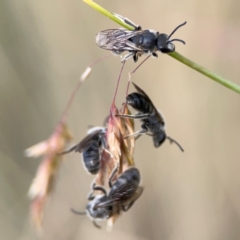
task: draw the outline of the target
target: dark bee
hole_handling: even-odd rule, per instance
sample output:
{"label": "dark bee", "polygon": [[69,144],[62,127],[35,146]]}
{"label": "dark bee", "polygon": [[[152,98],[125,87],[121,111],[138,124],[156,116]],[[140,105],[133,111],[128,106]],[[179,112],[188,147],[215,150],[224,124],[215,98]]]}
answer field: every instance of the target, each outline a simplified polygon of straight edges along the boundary
{"label": "dark bee", "polygon": [[[100,191],[103,193],[94,197],[92,192],[87,199],[91,201],[87,205],[86,212],[93,221],[95,226],[100,227],[96,224],[95,220],[102,220],[107,219],[114,215],[114,214],[119,213],[122,211],[128,211],[134,203],[141,195],[143,191],[143,187],[139,186],[141,178],[140,173],[138,169],[132,167],[123,172],[113,183],[112,180],[115,176],[118,170],[118,167],[114,170],[109,180],[109,185],[110,189],[108,194],[104,187],[100,186],[93,185],[93,191]],[[81,215],[86,213],[71,210],[75,213]]]}
{"label": "dark bee", "polygon": [[181,24],[174,29],[170,35],[152,30],[142,30],[141,26],[136,25],[132,21],[117,14],[113,14],[117,17],[122,21],[135,28],[133,31],[122,29],[110,29],[102,31],[96,35],[96,44],[101,48],[112,51],[115,54],[121,54],[126,51],[130,52],[122,58],[122,62],[127,60],[132,57],[133,57],[134,62],[137,62],[139,56],[146,53],[150,54],[154,57],[158,57],[156,51],[159,51],[163,53],[169,53],[175,51],[175,46],[172,42],[177,41],[181,42],[184,44],[186,43],[180,39],[170,39],[175,32],[181,27],[185,25],[186,23]]}
{"label": "dark bee", "polygon": [[128,118],[139,119],[144,123],[141,125],[142,129],[130,135],[126,136],[127,137],[131,137],[135,136],[137,138],[143,134],[147,134],[151,136],[152,136],[154,145],[155,147],[159,147],[166,139],[169,139],[171,143],[172,142],[173,142],[178,145],[182,152],[183,151],[184,151],[180,144],[173,139],[166,135],[165,128],[164,130],[165,124],[165,122],[162,115],[161,114],[156,108],[146,93],[139,87],[136,84],[132,83],[136,89],[138,91],[128,95],[126,98],[126,103],[131,106],[138,111],[139,111],[139,113],[135,115],[126,115],[128,114],[116,115],[116,116]]}
{"label": "dark bee", "polygon": [[65,154],[73,151],[82,153],[83,155],[83,161],[86,168],[91,174],[97,174],[100,168],[101,164],[101,159],[102,151],[103,149],[108,152],[106,148],[106,140],[105,138],[106,128],[102,127],[92,127],[92,128],[88,130],[87,135],[84,139],[82,139],[79,143],[61,154]]}

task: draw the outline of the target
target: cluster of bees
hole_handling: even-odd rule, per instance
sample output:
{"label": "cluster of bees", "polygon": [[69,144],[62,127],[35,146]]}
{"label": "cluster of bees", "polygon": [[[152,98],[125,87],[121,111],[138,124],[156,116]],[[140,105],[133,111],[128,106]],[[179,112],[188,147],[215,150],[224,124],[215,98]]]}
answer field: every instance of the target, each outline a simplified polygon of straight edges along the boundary
{"label": "cluster of bees", "polygon": [[[154,105],[149,97],[140,87],[133,83],[136,91],[127,95],[125,104],[123,106],[123,111],[116,110],[111,112],[107,122],[107,126],[101,127],[93,127],[89,129],[86,136],[79,143],[61,154],[65,154],[74,151],[82,154],[83,162],[88,172],[96,176],[94,182],[91,187],[91,192],[88,197],[88,202],[85,212],[72,211],[77,214],[87,214],[92,220],[96,227],[101,227],[95,222],[101,220],[115,218],[122,212],[128,211],[143,192],[143,188],[140,184],[141,178],[139,170],[134,166],[133,155],[134,141],[144,134],[149,135],[152,139],[155,147],[159,147],[167,138],[171,143],[175,143],[183,152],[183,149],[179,143],[167,135],[165,129],[165,122],[161,114]],[[99,47],[111,51],[115,54],[121,54],[125,51],[129,52],[122,59],[122,63],[131,58],[136,62],[139,56],[146,54],[157,57],[156,51],[167,53],[175,51],[174,41],[185,42],[179,39],[174,39],[170,40],[170,38],[176,31],[180,27],[186,24],[186,22],[180,25],[169,35],[150,30],[143,30],[131,21],[119,15],[114,14],[121,20],[135,28],[132,32],[124,29],[111,29],[103,31],[97,34],[96,38],[96,42]],[[140,131],[134,132],[134,120],[139,119],[142,123]],[[128,109],[129,105],[138,112],[133,115]],[[116,128],[121,129],[116,134]],[[107,191],[106,184],[109,188]],[[125,160],[123,157],[125,152]]]}

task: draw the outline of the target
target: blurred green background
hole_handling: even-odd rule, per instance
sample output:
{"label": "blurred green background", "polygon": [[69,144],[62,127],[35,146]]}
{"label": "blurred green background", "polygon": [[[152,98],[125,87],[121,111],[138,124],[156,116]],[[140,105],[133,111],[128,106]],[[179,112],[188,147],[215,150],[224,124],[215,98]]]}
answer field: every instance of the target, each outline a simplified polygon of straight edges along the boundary
{"label": "blurred green background", "polygon": [[[154,149],[151,138],[144,136],[137,141],[135,155],[136,164],[142,174],[144,193],[131,210],[118,219],[111,234],[107,232],[103,223],[103,230],[96,229],[88,218],[74,215],[69,210],[70,206],[83,211],[85,207],[92,177],[84,171],[78,154],[73,154],[66,157],[59,172],[55,191],[52,195],[45,209],[44,233],[41,238],[45,240],[55,239],[59,240],[92,239],[104,240],[113,239],[214,240],[233,240],[240,239],[240,115],[240,96],[165,55],[159,54],[158,59],[150,59],[133,75],[132,80],[147,92],[164,115],[167,123],[167,133],[181,143],[186,153],[181,153],[177,147],[166,142],[158,149]],[[27,192],[41,159],[28,159],[23,156],[24,149],[50,136],[79,77],[88,64],[107,53],[95,45],[95,34],[102,30],[110,28],[120,28],[116,24],[92,9],[80,0],[57,1],[1,0],[0,5],[0,194],[0,239],[9,240],[15,239],[28,240],[39,239],[29,221]],[[189,22],[176,33],[175,37],[185,40],[186,46],[176,42],[177,51],[194,61],[240,85],[240,1],[235,0],[209,1],[192,0],[170,1],[116,1],[98,0],[99,4],[111,11],[118,13],[147,28],[169,33],[179,24],[185,21]],[[104,117],[108,114],[121,64],[119,57],[112,57],[100,63],[94,68],[91,76],[81,87],[73,105],[68,120],[68,124],[77,142],[85,135],[88,125],[101,125]],[[130,60],[126,64],[117,98],[118,107],[124,100],[127,75],[136,65]]]}

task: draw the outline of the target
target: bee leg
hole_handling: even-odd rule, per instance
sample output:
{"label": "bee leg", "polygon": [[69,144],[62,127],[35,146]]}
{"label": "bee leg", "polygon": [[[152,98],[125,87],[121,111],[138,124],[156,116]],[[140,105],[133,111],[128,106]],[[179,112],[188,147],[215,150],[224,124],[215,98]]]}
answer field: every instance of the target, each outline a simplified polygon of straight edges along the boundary
{"label": "bee leg", "polygon": [[[135,137],[135,141],[136,140],[140,137],[141,137],[142,134],[139,134],[139,135]],[[145,134],[150,135],[148,136],[153,136],[153,134],[146,132]],[[144,127],[143,126],[143,128],[144,128]]]}
{"label": "bee leg", "polygon": [[[136,51],[134,56],[133,57],[134,62],[137,62],[139,57],[141,57],[143,53],[144,52]],[[147,51],[146,53],[148,53]],[[130,72],[130,74],[131,74],[131,73]]]}
{"label": "bee leg", "polygon": [[94,221],[92,221],[94,226],[99,229],[101,229],[101,226],[96,223],[96,221],[92,220]]}
{"label": "bee leg", "polygon": [[61,155],[68,154],[69,153],[75,150],[76,150],[76,149],[78,145],[78,144],[74,146],[67,150],[60,153],[58,154]]}
{"label": "bee leg", "polygon": [[93,189],[95,191],[100,191],[105,195],[107,195],[107,192],[105,188],[101,186],[95,186],[94,184]]}
{"label": "bee leg", "polygon": [[132,134],[128,135],[123,138],[127,139],[126,138],[137,136],[138,138],[140,134],[141,135],[146,133],[149,131],[147,129],[144,129],[140,130]]}
{"label": "bee leg", "polygon": [[[94,191],[92,191],[88,196],[88,201],[92,201],[95,197],[94,195],[93,197]],[[95,183],[94,183],[92,188],[96,187],[95,186]]]}
{"label": "bee leg", "polygon": [[135,142],[139,137],[143,136],[140,134],[138,135],[134,138]]}
{"label": "bee leg", "polygon": [[122,63],[126,61],[135,55],[135,53],[134,52],[130,52],[130,53],[125,55],[121,60]]}
{"label": "bee leg", "polygon": [[95,198],[95,195],[94,197],[92,192],[88,197],[88,200],[91,201]]}
{"label": "bee leg", "polygon": [[154,134],[150,133],[145,133],[150,136],[154,136]]}
{"label": "bee leg", "polygon": [[151,115],[148,113],[144,114],[138,114],[134,115],[124,114],[116,114],[115,116],[121,117],[124,118],[139,119],[144,119],[149,117]]}
{"label": "bee leg", "polygon": [[142,30],[142,27],[139,25],[137,25],[130,20],[126,18],[124,18],[124,22],[129,25],[133,27],[134,27],[135,32],[136,31],[138,31]]}
{"label": "bee leg", "polygon": [[133,200],[129,205],[125,206],[122,206],[122,210],[125,212],[126,212],[133,206],[134,202]]}
{"label": "bee leg", "polygon": [[[90,201],[94,199],[96,197],[92,195],[94,194],[94,192],[94,190],[89,194],[87,199]],[[92,188],[93,190],[94,188],[96,184],[97,183],[93,183]]]}
{"label": "bee leg", "polygon": [[101,186],[96,186],[96,183],[93,183],[92,188],[93,191],[89,194],[88,199],[88,200],[92,200],[96,197],[92,195],[94,194],[94,191],[100,191],[105,195],[107,195],[107,192],[105,188]]}
{"label": "bee leg", "polygon": [[111,53],[112,51],[113,55],[119,55],[123,53],[122,51],[116,51],[112,50]]}
{"label": "bee leg", "polygon": [[137,62],[138,60],[138,56],[136,52],[133,57],[134,62]]}
{"label": "bee leg", "polygon": [[114,13],[113,14],[113,15],[120,19],[120,20],[133,27],[134,27],[134,30],[141,30],[142,29],[141,26],[137,25],[130,20],[118,14]]}
{"label": "bee leg", "polygon": [[153,57],[157,58],[158,56],[158,54],[154,52],[152,54]]}

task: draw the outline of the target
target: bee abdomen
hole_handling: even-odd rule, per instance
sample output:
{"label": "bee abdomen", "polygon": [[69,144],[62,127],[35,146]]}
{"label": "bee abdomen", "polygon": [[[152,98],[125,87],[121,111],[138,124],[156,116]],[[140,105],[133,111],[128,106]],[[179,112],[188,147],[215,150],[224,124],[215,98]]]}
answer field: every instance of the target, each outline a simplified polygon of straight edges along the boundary
{"label": "bee abdomen", "polygon": [[149,104],[148,99],[147,101],[146,97],[139,93],[132,93],[127,96],[127,104],[131,106],[135,109],[139,111],[139,112],[146,113],[151,113],[153,110],[153,108],[151,104]]}
{"label": "bee abdomen", "polygon": [[89,149],[83,152],[83,159],[85,166],[87,169],[91,174],[95,174],[99,171],[100,167],[100,154],[99,149],[94,147],[90,147]]}
{"label": "bee abdomen", "polygon": [[121,176],[115,181],[119,184],[115,184],[118,185],[125,184],[127,182],[132,182],[136,183],[136,185],[140,182],[141,178],[139,170],[136,168],[133,167],[126,170],[126,171],[121,174],[123,175],[119,175]]}

